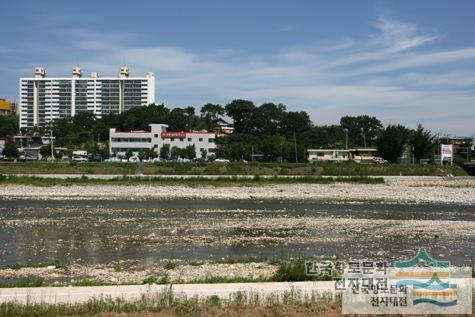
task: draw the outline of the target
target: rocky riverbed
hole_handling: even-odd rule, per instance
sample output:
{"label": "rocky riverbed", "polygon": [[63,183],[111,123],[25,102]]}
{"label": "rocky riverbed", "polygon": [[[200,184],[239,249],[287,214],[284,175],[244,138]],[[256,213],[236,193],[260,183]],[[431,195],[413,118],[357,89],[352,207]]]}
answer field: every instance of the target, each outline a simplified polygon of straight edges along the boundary
{"label": "rocky riverbed", "polygon": [[[39,187],[23,185],[7,185],[0,188],[0,265],[50,263],[58,260],[66,264],[67,269],[52,266],[0,269],[0,282],[8,284],[26,278],[35,277],[43,279],[47,285],[73,285],[84,280],[108,284],[123,284],[166,281],[187,282],[212,278],[261,280],[273,276],[277,268],[273,261],[286,256],[315,256],[324,258],[385,260],[406,259],[412,257],[419,247],[426,247],[432,256],[468,266],[475,255],[475,177],[385,177],[385,183],[376,185],[339,183],[326,185],[308,184],[214,187],[167,186],[151,185],[127,186],[65,186]],[[216,263],[220,259],[246,258],[257,257],[264,260],[250,263]],[[176,263],[176,267],[165,269],[166,262]]]}
{"label": "rocky riverbed", "polygon": [[[235,263],[230,264],[206,262],[199,263],[169,262],[145,266],[138,261],[120,261],[102,265],[82,265],[74,264],[63,268],[52,265],[43,267],[24,267],[16,269],[8,268],[0,269],[0,286],[17,283],[32,278],[41,279],[44,285],[84,285],[119,284],[166,283],[164,282],[181,283],[199,282],[217,278],[232,280],[237,278],[249,280],[266,280],[271,278],[275,273],[277,269],[276,265],[263,262]],[[166,263],[173,263],[174,268],[166,268]]]}
{"label": "rocky riverbed", "polygon": [[270,199],[293,200],[366,201],[379,201],[405,203],[444,203],[475,204],[475,177],[415,177],[405,176],[403,177],[384,177],[385,184],[354,184],[348,183],[326,184],[293,184],[242,186],[198,186],[140,185],[80,185],[39,187],[27,185],[5,185],[0,188],[0,195],[3,199],[18,198],[58,200],[73,199],[211,199]]}

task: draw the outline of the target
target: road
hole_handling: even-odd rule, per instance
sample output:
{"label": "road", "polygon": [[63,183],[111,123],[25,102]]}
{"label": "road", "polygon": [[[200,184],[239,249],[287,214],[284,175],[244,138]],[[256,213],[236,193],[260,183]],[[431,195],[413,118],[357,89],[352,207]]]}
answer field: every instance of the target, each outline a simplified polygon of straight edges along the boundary
{"label": "road", "polygon": [[[181,175],[174,174],[166,175],[134,174],[125,175],[111,174],[4,174],[7,176],[26,177],[49,178],[57,178],[61,179],[86,177],[89,179],[99,179],[103,180],[121,178],[121,177],[151,179],[193,179],[197,178],[204,179],[231,179],[235,178],[240,179],[253,179],[255,175],[189,175],[191,174]],[[308,177],[309,175],[259,175],[259,178],[276,178],[285,179],[292,178],[290,179]],[[370,178],[381,177],[388,180],[391,179],[407,178],[412,176],[366,176]],[[333,176],[324,175],[320,176],[314,176],[316,177],[327,178],[338,177],[342,178],[349,177],[355,177],[353,176]],[[439,178],[436,176],[417,176],[417,178]]]}
{"label": "road", "polygon": [[[114,299],[121,298],[127,301],[139,300],[143,296],[151,296],[165,292],[170,290],[170,285],[119,285],[117,286],[63,287],[8,288],[0,288],[0,303],[13,302],[21,304],[28,304],[39,303],[54,304],[63,303],[68,304],[83,303],[93,299],[110,298]],[[235,293],[241,291],[256,293],[263,296],[271,294],[281,294],[287,291],[295,290],[307,295],[316,294],[335,294],[334,282],[330,281],[324,281],[320,282],[275,282],[253,283],[234,283],[212,284],[176,284],[171,286],[174,296],[199,297],[206,297],[215,295],[221,298],[226,298]]]}

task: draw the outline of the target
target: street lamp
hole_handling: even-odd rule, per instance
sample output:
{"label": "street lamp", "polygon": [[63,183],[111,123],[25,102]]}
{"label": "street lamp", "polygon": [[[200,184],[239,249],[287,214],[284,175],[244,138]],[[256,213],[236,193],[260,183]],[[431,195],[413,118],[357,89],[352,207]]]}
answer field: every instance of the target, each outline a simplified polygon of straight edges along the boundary
{"label": "street lamp", "polygon": [[365,129],[361,128],[361,132],[363,137],[364,147],[365,149],[366,147],[366,142],[364,130]]}
{"label": "street lamp", "polygon": [[345,128],[343,130],[345,134],[346,144],[346,150],[348,150],[348,130],[349,129]]}

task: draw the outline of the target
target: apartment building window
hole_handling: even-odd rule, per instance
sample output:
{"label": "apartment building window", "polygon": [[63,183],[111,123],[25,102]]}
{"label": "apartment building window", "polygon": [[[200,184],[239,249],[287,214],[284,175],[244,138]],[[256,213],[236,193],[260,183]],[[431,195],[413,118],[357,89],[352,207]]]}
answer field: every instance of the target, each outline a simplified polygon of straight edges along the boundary
{"label": "apartment building window", "polygon": [[215,143],[215,139],[213,138],[209,138],[209,143]]}
{"label": "apartment building window", "polygon": [[192,140],[192,138],[190,136],[188,139],[188,142],[191,142]]}
{"label": "apartment building window", "polygon": [[202,142],[203,140],[203,138],[199,138],[199,142]]}

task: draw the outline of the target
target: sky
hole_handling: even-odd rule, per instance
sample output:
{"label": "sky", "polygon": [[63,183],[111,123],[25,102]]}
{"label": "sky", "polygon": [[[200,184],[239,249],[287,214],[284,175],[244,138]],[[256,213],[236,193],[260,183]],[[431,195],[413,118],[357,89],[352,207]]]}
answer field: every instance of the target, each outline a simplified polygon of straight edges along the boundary
{"label": "sky", "polygon": [[18,81],[20,77],[32,77],[36,66],[46,67],[48,77],[70,77],[73,66],[82,67],[86,75],[95,70],[102,76],[116,76],[121,65],[129,67],[131,76],[141,76],[150,71],[156,75],[156,101],[171,107],[201,106],[209,102],[224,105],[234,99],[250,99],[257,105],[267,102],[283,103],[292,111],[307,111],[315,124],[337,124],[341,116],[366,114],[378,117],[385,124],[403,124],[413,129],[419,122],[433,132],[461,136],[471,136],[475,131],[475,1],[412,1],[408,0],[390,1],[285,1],[271,0],[209,1],[138,1],[14,1],[0,0],[2,15],[0,22],[0,98],[18,98]]}

